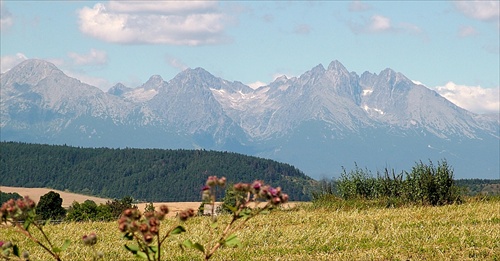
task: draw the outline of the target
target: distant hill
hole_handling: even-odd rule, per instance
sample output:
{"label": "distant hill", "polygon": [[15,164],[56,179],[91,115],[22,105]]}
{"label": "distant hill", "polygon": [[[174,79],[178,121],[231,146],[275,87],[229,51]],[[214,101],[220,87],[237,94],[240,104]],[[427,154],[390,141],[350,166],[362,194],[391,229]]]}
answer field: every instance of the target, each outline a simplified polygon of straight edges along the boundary
{"label": "distant hill", "polygon": [[0,142],[0,185],[5,186],[50,188],[109,198],[121,198],[128,195],[138,200],[153,201],[200,201],[201,189],[207,177],[211,175],[225,176],[229,183],[250,182],[256,179],[260,179],[274,186],[280,186],[295,201],[309,199],[311,190],[316,181],[309,177],[293,166],[271,160],[243,155],[235,153],[198,150],[181,150],[141,149],[80,148],[62,145],[45,145],[8,142]]}

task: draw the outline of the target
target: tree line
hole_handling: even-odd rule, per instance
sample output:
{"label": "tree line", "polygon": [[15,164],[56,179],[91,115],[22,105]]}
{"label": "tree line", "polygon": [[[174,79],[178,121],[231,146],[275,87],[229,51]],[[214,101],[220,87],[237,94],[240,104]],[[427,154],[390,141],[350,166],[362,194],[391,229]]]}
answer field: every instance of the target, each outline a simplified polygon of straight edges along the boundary
{"label": "tree line", "polygon": [[229,184],[233,182],[250,182],[257,179],[263,180],[273,186],[279,186],[289,194],[291,200],[309,200],[311,191],[316,181],[291,165],[271,160],[229,152],[198,150],[135,149],[131,148],[116,149],[108,148],[82,148],[63,145],[48,145],[13,142],[0,142],[0,174],[1,178],[0,185],[26,187],[44,187],[109,198],[122,198],[128,195],[136,200],[149,201],[199,201],[203,184],[207,177],[212,175],[225,176]]}

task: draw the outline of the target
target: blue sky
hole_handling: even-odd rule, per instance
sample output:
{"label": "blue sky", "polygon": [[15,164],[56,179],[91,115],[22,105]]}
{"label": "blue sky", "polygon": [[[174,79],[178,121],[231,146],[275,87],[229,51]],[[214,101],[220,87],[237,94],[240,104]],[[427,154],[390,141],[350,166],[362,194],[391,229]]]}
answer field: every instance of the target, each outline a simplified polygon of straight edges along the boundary
{"label": "blue sky", "polygon": [[151,75],[158,74],[168,81],[185,68],[202,67],[216,76],[232,81],[240,81],[254,87],[267,84],[279,75],[298,76],[320,63],[326,66],[333,60],[339,60],[349,70],[360,74],[366,71],[377,73],[386,68],[391,68],[435,90],[458,105],[478,113],[499,112],[500,61],[499,52],[500,30],[499,1],[292,1],[168,1],[162,2],[130,1],[27,1],[1,0],[1,72],[6,71],[24,59],[37,58],[53,62],[68,75],[105,90],[119,82],[131,87],[136,87],[147,81]]}

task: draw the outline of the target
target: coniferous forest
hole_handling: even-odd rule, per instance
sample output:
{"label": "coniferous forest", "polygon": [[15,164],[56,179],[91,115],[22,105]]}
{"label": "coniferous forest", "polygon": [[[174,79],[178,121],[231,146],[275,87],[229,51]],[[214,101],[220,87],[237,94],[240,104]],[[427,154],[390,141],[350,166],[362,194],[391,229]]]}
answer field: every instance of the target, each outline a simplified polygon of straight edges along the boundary
{"label": "coniferous forest", "polygon": [[249,182],[260,179],[273,186],[279,186],[290,196],[290,200],[302,201],[310,199],[311,190],[316,182],[293,166],[271,160],[229,152],[197,150],[187,150],[139,149],[81,148],[62,145],[47,145],[10,142],[0,142],[0,185],[5,186],[32,187],[43,187],[72,192],[111,198],[121,198],[127,196],[144,201],[201,201],[201,189],[208,176],[226,176],[228,183]]}

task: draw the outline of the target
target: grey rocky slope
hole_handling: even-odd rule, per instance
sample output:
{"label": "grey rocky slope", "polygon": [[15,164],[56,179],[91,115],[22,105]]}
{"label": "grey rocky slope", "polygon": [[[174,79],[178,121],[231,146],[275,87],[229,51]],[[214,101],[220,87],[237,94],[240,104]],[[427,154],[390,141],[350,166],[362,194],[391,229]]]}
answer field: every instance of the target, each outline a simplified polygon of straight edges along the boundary
{"label": "grey rocky slope", "polygon": [[231,82],[214,76],[202,68],[188,69],[166,82],[156,74],[141,86],[133,88],[118,84],[106,92],[67,76],[52,64],[41,60],[27,60],[1,75],[1,140],[63,144],[96,147],[198,148],[233,151],[270,158],[293,164],[315,178],[339,176],[341,166],[352,167],[354,163],[374,169],[389,167],[399,170],[407,169],[417,161],[438,160],[446,159],[453,166],[458,177],[481,177],[498,178],[499,166],[499,122],[496,118],[475,114],[458,107],[425,86],[415,84],[401,73],[388,69],[377,74],[366,72],[360,75],[348,71],[339,61],[333,61],[327,68],[319,65],[297,77],[289,78],[283,76],[268,85],[254,90],[239,82]]}

